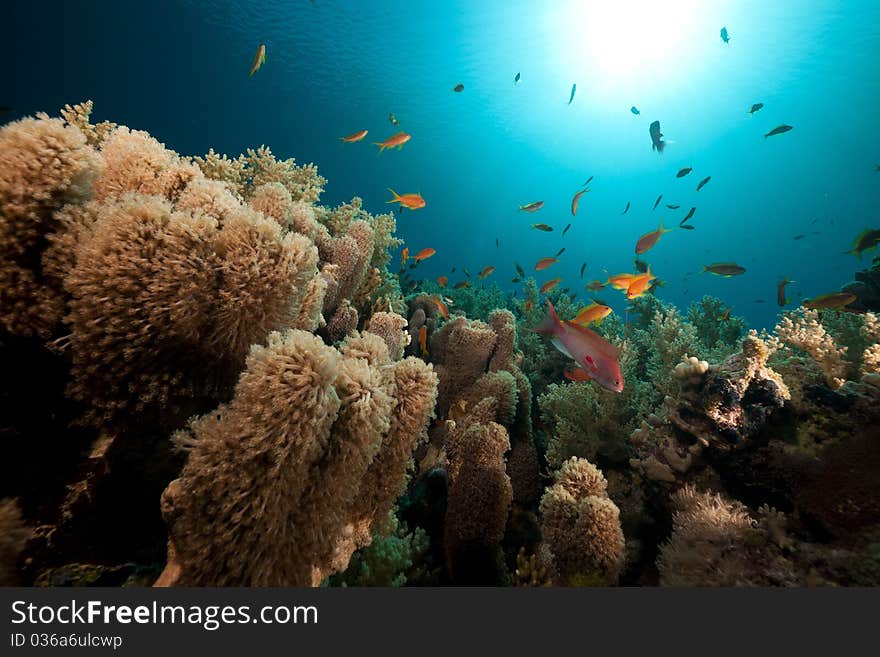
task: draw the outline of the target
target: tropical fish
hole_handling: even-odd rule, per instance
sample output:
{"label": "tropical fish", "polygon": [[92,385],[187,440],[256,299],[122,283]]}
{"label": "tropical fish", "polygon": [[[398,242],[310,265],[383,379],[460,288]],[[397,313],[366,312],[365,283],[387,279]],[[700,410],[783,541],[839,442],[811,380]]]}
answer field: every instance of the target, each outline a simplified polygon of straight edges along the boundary
{"label": "tropical fish", "polygon": [[458,83],[454,88],[453,86],[453,91],[459,93],[463,91],[464,90],[464,86],[462,83]]}
{"label": "tropical fish", "polygon": [[854,254],[860,259],[863,252],[875,249],[880,243],[880,229],[866,229],[855,238],[853,248],[844,254]]}
{"label": "tropical fish", "polygon": [[728,31],[726,27],[722,27],[720,31],[720,37],[722,41],[726,44],[729,43],[730,37]]}
{"label": "tropical fish", "polygon": [[567,248],[563,247],[559,249],[559,250],[555,256],[557,258],[563,254]]}
{"label": "tropical fish", "polygon": [[696,188],[697,192],[701,190],[711,179],[711,176],[707,176],[707,177],[701,180],[698,184]]}
{"label": "tropical fish", "polygon": [[521,278],[525,278],[525,272],[523,268],[520,264],[515,262],[515,267],[518,274]]}
{"label": "tropical fish", "polygon": [[541,286],[540,291],[541,294],[545,294],[553,289],[560,283],[562,279],[561,277],[557,277],[546,282]]}
{"label": "tropical fish", "polygon": [[729,321],[731,312],[731,308],[729,307],[728,306],[719,318],[719,321]]}
{"label": "tropical fish", "polygon": [[436,280],[438,285],[442,288],[446,287],[448,283],[448,277],[446,276],[439,276]]}
{"label": "tropical fish", "polygon": [[519,71],[515,76],[514,81],[515,86],[519,84],[521,80],[521,75]]}
{"label": "tropical fish", "polygon": [[249,72],[249,76],[251,76],[257,72],[265,64],[267,53],[265,44],[260,44],[257,49],[252,65]]}
{"label": "tropical fish", "polygon": [[547,257],[539,260],[536,264],[534,268],[537,271],[541,271],[546,269],[557,262],[559,260],[555,257]]}
{"label": "tropical fish", "polygon": [[570,228],[571,226],[570,222],[569,224],[566,225],[562,232],[563,237],[564,236]]}
{"label": "tropical fish", "polygon": [[839,310],[855,301],[857,297],[853,293],[840,292],[823,295],[803,301],[803,305],[808,308],[813,309],[830,309]]}
{"label": "tropical fish", "polygon": [[470,288],[472,283],[468,280],[464,280],[459,282],[454,285],[454,289]]}
{"label": "tropical fish", "polygon": [[534,331],[551,336],[551,341],[555,348],[575,361],[576,365],[587,373],[591,379],[604,388],[614,392],[621,392],[625,384],[619,366],[620,350],[590,329],[568,321],[564,322],[560,321],[551,302],[548,299],[548,312],[542,323]]}
{"label": "tropical fish", "polygon": [[679,228],[687,230],[693,230],[696,228],[692,225],[688,224],[681,224],[680,223]]}
{"label": "tropical fish", "polygon": [[405,247],[402,252],[401,257],[401,267],[405,267],[408,259],[409,249],[408,247]]}
{"label": "tropical fish", "polygon": [[594,280],[589,283],[585,284],[585,288],[592,291],[598,291],[604,288],[606,284],[601,282],[602,281]]}
{"label": "tropical fish", "polygon": [[425,325],[422,325],[419,330],[418,338],[422,356],[428,356],[427,345],[427,329]]}
{"label": "tropical fish", "polygon": [[583,369],[579,367],[576,367],[567,369],[563,372],[563,376],[567,379],[574,382],[588,382],[590,379],[590,375]]}
{"label": "tropical fish", "polygon": [[500,247],[500,243],[498,238],[495,239],[496,248],[498,248]]}
{"label": "tropical fish", "polygon": [[478,273],[478,277],[480,280],[484,279],[492,274],[496,269],[494,266],[487,266]]}
{"label": "tropical fish", "polygon": [[406,143],[411,139],[411,135],[403,131],[401,131],[393,135],[384,141],[382,142],[375,143],[373,144],[379,146],[379,154],[386,149],[397,147],[399,151],[403,146]]}
{"label": "tropical fish", "polygon": [[633,261],[636,269],[639,273],[646,273],[648,269],[648,263],[637,258]]}
{"label": "tropical fish", "polygon": [[518,277],[513,277],[512,279],[511,277],[511,282],[516,284],[521,282],[521,279]]}
{"label": "tropical fish", "polygon": [[634,115],[640,115],[640,112],[635,105],[630,108],[631,113]]}
{"label": "tropical fish", "polygon": [[587,187],[592,180],[594,179],[594,175],[591,175],[582,185],[582,187]]}
{"label": "tropical fish", "polygon": [[657,198],[652,208],[652,210],[656,210],[659,204],[662,199],[663,195],[661,193]]}
{"label": "tropical fish", "polygon": [[527,204],[519,206],[519,210],[530,213],[535,212],[541,209],[544,205],[544,201],[538,201]]}
{"label": "tropical fish", "polygon": [[572,321],[577,324],[586,325],[593,322],[601,323],[602,320],[613,311],[609,306],[594,302],[591,304],[581,309]]}
{"label": "tropical fish", "polygon": [[[638,275],[629,273],[620,273],[622,274],[609,275],[606,284],[611,285],[614,289],[626,291],[633,278]],[[597,289],[595,283],[599,283],[599,281],[595,281],[586,287],[589,289]],[[598,289],[600,289],[604,286],[600,285]]]}
{"label": "tropical fish", "polygon": [[679,225],[684,228],[685,221],[686,222],[694,216],[696,210],[695,206],[690,209],[686,215],[681,221]]}
{"label": "tropical fish", "polygon": [[704,267],[703,268],[702,273],[708,272],[723,277],[730,277],[743,274],[746,270],[745,268],[735,263],[715,263]]}
{"label": "tropical fish", "polygon": [[411,210],[415,210],[423,208],[426,206],[426,202],[422,196],[418,193],[410,193],[399,195],[392,189],[388,188],[394,197],[386,203],[400,203],[400,206]]}
{"label": "tropical fish", "polygon": [[580,268],[580,274],[579,276],[582,280],[587,264],[585,261]]}
{"label": "tropical fish", "polygon": [[680,205],[674,204],[666,204],[666,207],[671,210],[676,210],[680,208]]}
{"label": "tropical fish", "polygon": [[449,316],[449,308],[439,296],[435,295],[431,297],[437,308],[438,312],[442,318],[447,319]]}
{"label": "tropical fish", "polygon": [[788,277],[784,277],[777,285],[777,302],[778,306],[782,307],[788,304],[791,301],[785,297],[785,287],[789,284],[793,282]]}
{"label": "tropical fish", "polygon": [[634,276],[627,287],[626,294],[627,299],[633,299],[642,296],[648,289],[652,281],[656,279],[649,267],[645,273]]}
{"label": "tropical fish", "polygon": [[368,134],[368,130],[364,129],[356,132],[352,134],[345,137],[339,137],[340,140],[346,143],[353,143],[361,141]]}
{"label": "tropical fish", "polygon": [[649,132],[652,142],[652,149],[662,153],[665,147],[666,142],[662,140],[663,135],[661,132],[659,121],[655,121],[650,124]]}
{"label": "tropical fish", "polygon": [[570,94],[570,98],[568,102],[569,106],[572,102],[576,92],[576,83],[572,85],[572,86]]}
{"label": "tropical fish", "polygon": [[416,262],[420,262],[431,257],[436,253],[435,249],[428,247],[429,248],[422,249],[414,258]]}
{"label": "tropical fish", "polygon": [[761,110],[764,106],[764,103],[759,102],[759,103],[752,104],[752,105],[748,111],[749,114],[752,115],[757,112]]}
{"label": "tropical fish", "polygon": [[624,215],[627,213],[631,206],[631,203],[628,201],[624,210],[621,214]]}
{"label": "tropical fish", "polygon": [[390,113],[388,117],[389,121],[392,125],[399,126],[399,121],[396,116],[392,113]]}
{"label": "tropical fish", "polygon": [[534,224],[531,224],[531,228],[546,232],[552,232],[554,229],[550,226],[546,224],[542,223],[538,223]]}
{"label": "tropical fish", "polygon": [[671,231],[671,229],[663,229],[662,220],[657,230],[647,233],[640,237],[635,246],[635,253],[638,255],[642,254],[653,248],[663,234]]}
{"label": "tropical fish", "polygon": [[765,139],[771,136],[782,134],[787,132],[793,129],[793,126],[782,124],[772,129],[771,131],[764,135]]}
{"label": "tropical fish", "polygon": [[676,176],[677,178],[681,178],[687,175],[693,171],[692,167],[683,167],[677,172]]}
{"label": "tropical fish", "polygon": [[571,212],[573,216],[576,216],[578,208],[579,202],[580,197],[585,193],[589,191],[588,189],[583,189],[575,194],[572,200],[571,205]]}

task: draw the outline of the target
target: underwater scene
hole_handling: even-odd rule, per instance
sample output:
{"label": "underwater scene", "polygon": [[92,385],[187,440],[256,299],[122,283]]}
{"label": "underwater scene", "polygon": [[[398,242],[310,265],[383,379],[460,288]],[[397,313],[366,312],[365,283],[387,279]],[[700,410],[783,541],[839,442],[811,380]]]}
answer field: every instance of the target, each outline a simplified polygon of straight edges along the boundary
{"label": "underwater scene", "polygon": [[0,26],[0,49],[7,63],[0,99],[0,586],[617,586],[730,587],[877,586],[880,581],[880,101],[880,3],[870,0],[701,0],[527,1],[159,0],[155,2],[11,3]]}

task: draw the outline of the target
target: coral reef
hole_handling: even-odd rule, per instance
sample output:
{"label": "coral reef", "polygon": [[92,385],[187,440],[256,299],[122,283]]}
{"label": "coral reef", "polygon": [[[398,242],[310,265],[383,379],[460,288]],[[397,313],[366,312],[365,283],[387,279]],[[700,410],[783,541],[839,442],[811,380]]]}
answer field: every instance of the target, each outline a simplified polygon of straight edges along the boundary
{"label": "coral reef", "polygon": [[14,586],[20,583],[18,564],[18,559],[31,533],[24,525],[21,512],[15,500],[3,498],[0,502],[0,586]]}

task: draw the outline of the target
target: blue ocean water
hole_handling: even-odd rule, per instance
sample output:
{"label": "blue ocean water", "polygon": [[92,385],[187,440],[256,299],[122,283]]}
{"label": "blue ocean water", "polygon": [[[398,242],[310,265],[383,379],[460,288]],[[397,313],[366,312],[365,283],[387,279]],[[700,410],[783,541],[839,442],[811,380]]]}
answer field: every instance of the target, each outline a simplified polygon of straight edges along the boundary
{"label": "blue ocean water", "polygon": [[[706,293],[720,297],[753,326],[772,326],[776,316],[776,283],[785,275],[797,281],[788,288],[795,301],[836,290],[869,262],[844,253],[861,230],[877,224],[880,185],[877,110],[880,98],[880,4],[874,0],[726,0],[503,2],[496,0],[342,2],[331,0],[160,0],[156,2],[20,3],[6,8],[0,31],[0,52],[7,63],[0,104],[14,108],[3,121],[92,98],[97,120],[107,119],[149,132],[181,154],[202,154],[210,148],[232,155],[265,143],[279,156],[315,162],[329,182],[321,202],[332,206],[360,195],[371,212],[386,211],[389,191],[422,193],[428,207],[401,216],[397,231],[413,253],[430,246],[438,253],[419,267],[419,275],[430,278],[466,267],[473,273],[491,264],[498,269],[487,281],[513,291],[514,260],[527,267],[567,247],[557,266],[535,275],[539,283],[557,276],[586,299],[582,284],[611,272],[633,271],[634,242],[661,222],[672,228],[644,258],[666,284],[657,295],[683,308]],[[699,273],[705,264],[731,260],[747,268],[745,275],[727,279]],[[400,128],[413,136],[403,150],[378,154],[370,142],[384,140]],[[652,151],[648,125],[658,119],[669,144],[662,155]],[[267,44],[268,63],[251,78],[247,73],[258,44]],[[575,218],[570,213],[571,198],[589,176],[595,176]],[[600,296],[622,313],[624,295],[605,289]],[[367,128],[365,142],[344,145],[337,138]],[[697,207],[691,232],[676,227],[691,206]],[[524,214],[517,206],[542,199],[546,205],[536,214]],[[762,136],[780,123],[794,126],[791,132],[766,139]],[[556,228],[547,234],[529,228],[536,221]],[[687,165],[694,172],[678,180],[675,173]],[[758,101],[766,105],[753,116],[746,111]],[[707,175],[712,180],[698,193],[695,185]],[[730,32],[729,44],[719,38],[722,26]],[[389,124],[389,112],[397,116],[401,128]]]}

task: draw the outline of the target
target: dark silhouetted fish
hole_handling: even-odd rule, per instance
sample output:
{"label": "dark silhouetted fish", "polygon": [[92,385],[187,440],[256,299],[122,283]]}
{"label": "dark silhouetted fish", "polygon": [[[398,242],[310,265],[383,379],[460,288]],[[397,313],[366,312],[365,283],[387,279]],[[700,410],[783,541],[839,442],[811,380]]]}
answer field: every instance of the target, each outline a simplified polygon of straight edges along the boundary
{"label": "dark silhouetted fish", "polygon": [[769,132],[764,135],[765,139],[772,136],[783,134],[793,129],[793,126],[783,124],[774,128]]}
{"label": "dark silhouetted fish", "polygon": [[562,247],[557,253],[554,257],[558,257],[557,258],[562,255],[565,251],[566,250],[565,247]]}
{"label": "dark silhouetted fish", "polygon": [[693,171],[692,167],[683,167],[677,172],[676,176],[677,178],[681,178],[686,176]]}
{"label": "dark silhouetted fish", "polygon": [[652,210],[655,210],[658,206],[663,196],[661,193],[657,198],[653,206]]}
{"label": "dark silhouetted fish", "polygon": [[666,204],[666,207],[671,210],[676,210],[680,208],[682,206],[675,204]]}
{"label": "dark silhouetted fish", "polygon": [[464,90],[464,86],[462,83],[458,83],[453,89],[453,91],[459,93],[463,91]]}
{"label": "dark silhouetted fish", "polygon": [[696,209],[696,207],[692,207],[688,212],[686,216],[681,220],[680,225],[680,226],[684,224],[690,219],[693,217]]}
{"label": "dark silhouetted fish", "polygon": [[594,176],[592,175],[583,183],[582,187],[587,187],[589,184],[594,178]]}
{"label": "dark silhouetted fish", "polygon": [[633,105],[630,109],[631,113],[634,115],[640,115],[640,111],[634,106]]}
{"label": "dark silhouetted fish", "polygon": [[707,176],[707,177],[701,180],[698,184],[695,191],[699,191],[711,180],[711,176]]}
{"label": "dark silhouetted fish", "polygon": [[525,278],[525,274],[524,270],[519,263],[515,263],[515,267],[518,274],[521,278]]}
{"label": "dark silhouetted fish", "polygon": [[693,230],[696,228],[692,225],[688,224],[680,224],[680,228],[688,230]]}
{"label": "dark silhouetted fish", "polygon": [[564,236],[571,226],[570,222],[569,225],[568,223],[564,229],[563,228],[562,235]]}
{"label": "dark silhouetted fish", "polygon": [[661,132],[659,121],[655,121],[650,124],[649,132],[652,142],[652,150],[656,150],[661,153],[663,152],[666,142],[662,140],[663,135]]}
{"label": "dark silhouetted fish", "polygon": [[584,262],[581,267],[580,270],[580,278],[582,279],[584,274],[587,263],[585,262]]}
{"label": "dark silhouetted fish", "polygon": [[496,245],[496,248],[499,248],[500,244],[499,245],[499,240],[497,237],[495,241]]}
{"label": "dark silhouetted fish", "polygon": [[637,258],[633,261],[636,269],[639,273],[646,273],[648,269],[648,263]]}
{"label": "dark silhouetted fish", "polygon": [[751,106],[751,107],[748,112],[751,115],[759,111],[764,107],[764,103],[756,103]]}
{"label": "dark silhouetted fish", "polygon": [[515,77],[514,80],[514,84],[517,85],[520,83],[521,79],[521,74],[518,72]]}
{"label": "dark silhouetted fish", "polygon": [[730,37],[727,29],[726,26],[721,28],[720,33],[720,37],[722,41],[726,44],[730,42]]}
{"label": "dark silhouetted fish", "polygon": [[572,86],[570,94],[570,98],[568,102],[569,106],[572,102],[576,92],[576,83],[572,85]]}
{"label": "dark silhouetted fish", "polygon": [[631,206],[631,203],[628,201],[624,210],[621,215],[625,215],[627,213]]}

